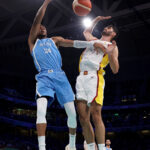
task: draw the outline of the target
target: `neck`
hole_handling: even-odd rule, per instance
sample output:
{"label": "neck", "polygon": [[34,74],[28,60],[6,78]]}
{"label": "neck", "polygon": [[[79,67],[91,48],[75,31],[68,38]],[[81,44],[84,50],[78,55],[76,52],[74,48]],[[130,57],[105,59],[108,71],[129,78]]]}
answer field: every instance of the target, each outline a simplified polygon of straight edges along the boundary
{"label": "neck", "polygon": [[110,145],[106,145],[107,148],[110,148]]}
{"label": "neck", "polygon": [[103,36],[102,35],[101,40],[110,42],[111,41],[111,37],[109,36]]}
{"label": "neck", "polygon": [[36,37],[39,39],[44,39],[48,37],[46,36],[44,36],[40,35]]}

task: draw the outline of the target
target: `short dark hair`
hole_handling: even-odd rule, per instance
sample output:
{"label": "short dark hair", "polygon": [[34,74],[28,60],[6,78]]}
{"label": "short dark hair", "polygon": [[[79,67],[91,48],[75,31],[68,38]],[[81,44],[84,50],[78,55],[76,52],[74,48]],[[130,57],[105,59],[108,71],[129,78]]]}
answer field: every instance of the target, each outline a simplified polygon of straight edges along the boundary
{"label": "short dark hair", "polygon": [[107,27],[111,28],[109,27],[113,28],[113,29],[116,34],[115,38],[118,37],[119,33],[119,31],[116,25],[112,24],[109,25],[105,27]]}

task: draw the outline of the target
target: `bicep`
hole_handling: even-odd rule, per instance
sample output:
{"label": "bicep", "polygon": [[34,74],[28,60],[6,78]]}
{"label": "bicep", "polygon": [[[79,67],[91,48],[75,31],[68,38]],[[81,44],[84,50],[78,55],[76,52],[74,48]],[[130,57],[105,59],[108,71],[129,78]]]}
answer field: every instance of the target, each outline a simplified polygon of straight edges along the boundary
{"label": "bicep", "polygon": [[114,51],[114,55],[117,59],[119,55],[119,51],[117,45]]}
{"label": "bicep", "polygon": [[51,38],[57,46],[61,46],[61,42],[65,39],[59,36],[55,36],[57,37],[51,37]]}
{"label": "bicep", "polygon": [[118,58],[119,52],[118,51],[118,47],[116,46],[115,50],[112,52],[111,57],[115,59],[116,61]]}
{"label": "bicep", "polygon": [[40,28],[40,24],[33,24],[31,28],[28,40],[29,41],[34,44],[38,34],[38,32]]}
{"label": "bicep", "polygon": [[56,45],[64,47],[73,47],[73,41],[68,39],[64,39],[63,37],[53,37],[53,39]]}
{"label": "bicep", "polygon": [[115,62],[119,63],[118,60],[118,54],[119,56],[118,51],[118,47],[115,48],[115,49],[109,57],[109,59],[110,65]]}

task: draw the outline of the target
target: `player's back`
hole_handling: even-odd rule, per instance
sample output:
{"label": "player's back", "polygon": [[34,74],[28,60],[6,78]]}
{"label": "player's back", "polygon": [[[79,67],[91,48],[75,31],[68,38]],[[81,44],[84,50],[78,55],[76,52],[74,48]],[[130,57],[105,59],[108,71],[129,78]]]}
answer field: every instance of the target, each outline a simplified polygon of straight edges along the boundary
{"label": "player's back", "polygon": [[35,63],[36,69],[40,72],[46,70],[61,70],[62,62],[61,56],[58,49],[55,44],[53,40],[50,38],[47,38],[43,39],[37,39],[37,40],[32,51],[32,56],[34,60],[34,65]]}

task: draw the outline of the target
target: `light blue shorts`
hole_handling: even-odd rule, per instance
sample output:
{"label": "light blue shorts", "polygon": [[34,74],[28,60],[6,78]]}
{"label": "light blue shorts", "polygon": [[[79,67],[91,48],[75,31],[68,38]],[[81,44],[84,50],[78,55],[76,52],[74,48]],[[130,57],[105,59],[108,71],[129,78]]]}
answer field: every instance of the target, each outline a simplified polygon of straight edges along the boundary
{"label": "light blue shorts", "polygon": [[42,72],[41,72],[37,75],[36,76],[37,83],[36,84],[36,95],[40,96],[38,97],[44,96],[48,96],[54,99],[54,95],[56,92],[56,96],[60,105],[63,106],[65,103],[70,102],[75,100],[75,97],[71,86],[68,80],[64,71],[58,71],[50,72],[47,70]]}

